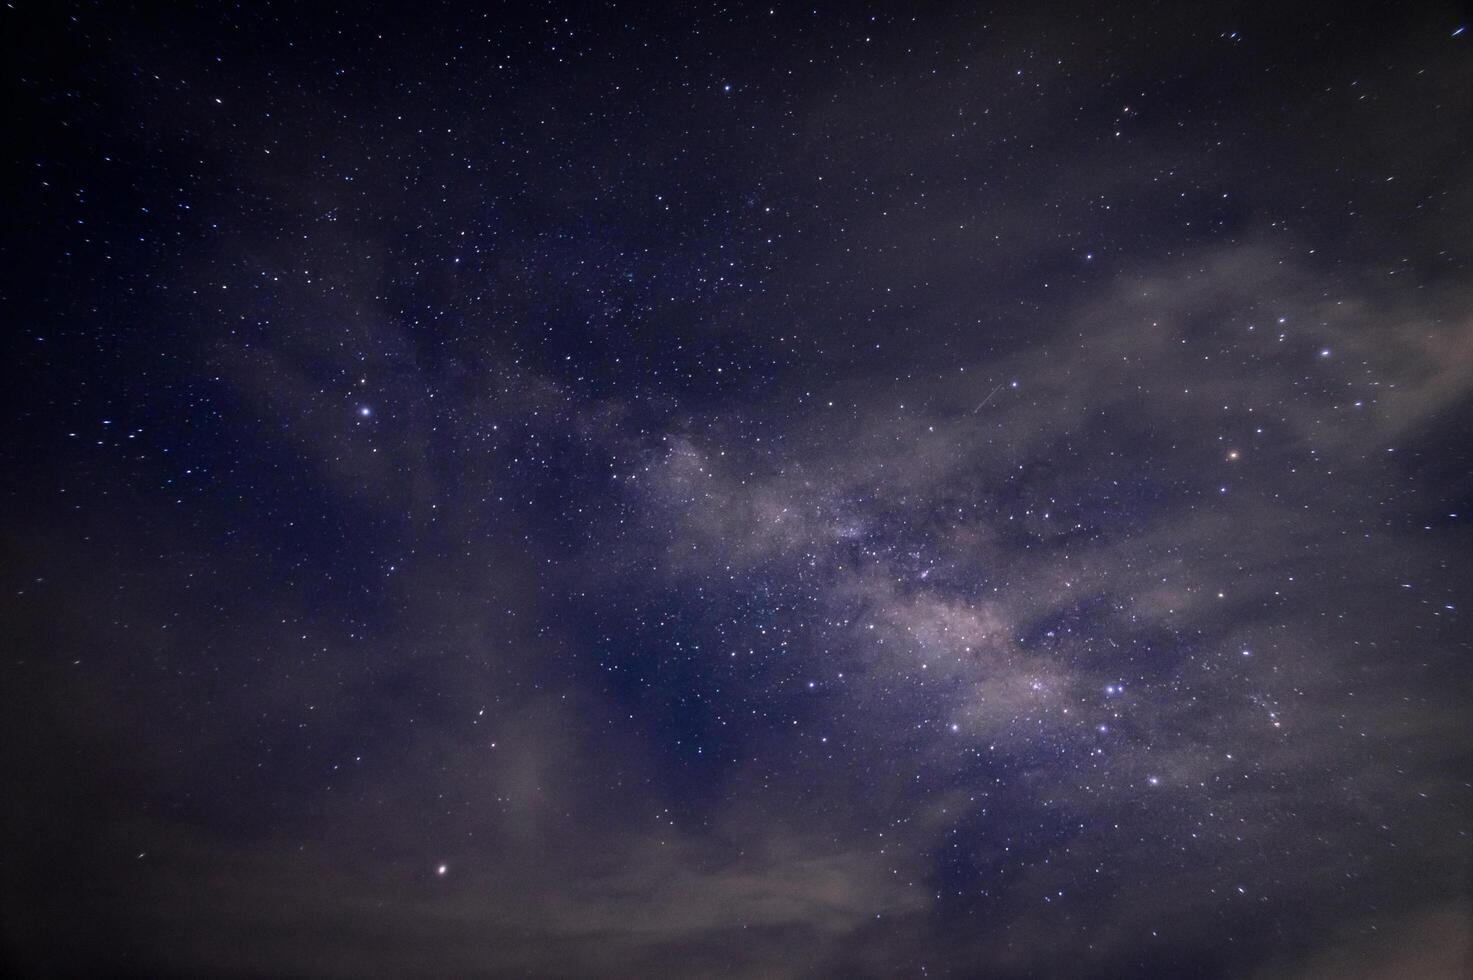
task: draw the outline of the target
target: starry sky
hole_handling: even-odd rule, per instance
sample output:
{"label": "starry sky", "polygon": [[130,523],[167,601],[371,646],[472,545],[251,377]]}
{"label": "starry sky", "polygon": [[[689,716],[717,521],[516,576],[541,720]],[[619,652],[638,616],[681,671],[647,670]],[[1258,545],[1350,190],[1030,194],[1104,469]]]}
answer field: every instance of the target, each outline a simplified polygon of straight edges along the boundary
{"label": "starry sky", "polygon": [[1473,34],[1457,4],[679,4],[147,5],[13,0],[1,12],[7,95],[2,367],[9,421],[0,468],[0,958],[11,976],[450,977],[1452,978],[1473,973],[1473,662],[1464,610],[1473,599]]}

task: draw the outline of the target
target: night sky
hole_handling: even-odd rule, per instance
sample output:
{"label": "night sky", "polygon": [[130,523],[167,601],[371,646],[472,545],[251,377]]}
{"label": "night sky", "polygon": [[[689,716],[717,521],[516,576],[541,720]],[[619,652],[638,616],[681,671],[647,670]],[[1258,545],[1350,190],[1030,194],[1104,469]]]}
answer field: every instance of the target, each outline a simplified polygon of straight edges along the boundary
{"label": "night sky", "polygon": [[926,4],[158,5],[13,0],[0,11],[6,110],[1,357],[8,426],[0,450],[0,965],[11,976],[261,977],[1454,978],[1473,973],[1473,397],[1473,29],[1458,4]]}

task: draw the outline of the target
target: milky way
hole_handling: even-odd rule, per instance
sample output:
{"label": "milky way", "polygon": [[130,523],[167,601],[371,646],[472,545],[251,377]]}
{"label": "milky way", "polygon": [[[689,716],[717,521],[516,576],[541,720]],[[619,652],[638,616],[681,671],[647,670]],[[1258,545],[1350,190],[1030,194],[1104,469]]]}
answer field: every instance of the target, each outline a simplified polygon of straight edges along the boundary
{"label": "milky way", "polygon": [[10,38],[4,365],[13,407],[3,469],[3,961],[15,976],[1463,977],[1473,970],[1473,663],[1466,623],[1473,500],[1473,45],[1453,4],[1359,13],[1342,5],[819,6],[657,5],[159,8],[17,2],[2,15]]}

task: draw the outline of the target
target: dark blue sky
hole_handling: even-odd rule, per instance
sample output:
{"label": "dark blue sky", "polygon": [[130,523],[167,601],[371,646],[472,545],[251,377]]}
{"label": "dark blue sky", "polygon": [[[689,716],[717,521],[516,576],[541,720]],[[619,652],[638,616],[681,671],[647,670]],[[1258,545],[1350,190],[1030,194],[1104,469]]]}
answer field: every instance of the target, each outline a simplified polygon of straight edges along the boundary
{"label": "dark blue sky", "polygon": [[1468,603],[1473,411],[1473,50],[1456,5],[636,5],[131,5],[16,2],[7,8],[3,369],[11,412],[0,480],[0,741],[5,787],[0,961],[16,976],[1459,977],[1473,967]]}

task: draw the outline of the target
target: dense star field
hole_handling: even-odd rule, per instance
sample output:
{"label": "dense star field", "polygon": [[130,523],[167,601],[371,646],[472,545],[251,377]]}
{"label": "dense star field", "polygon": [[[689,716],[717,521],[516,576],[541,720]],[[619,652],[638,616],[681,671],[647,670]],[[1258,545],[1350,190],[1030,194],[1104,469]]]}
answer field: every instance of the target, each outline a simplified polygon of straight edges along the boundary
{"label": "dense star field", "polygon": [[0,14],[6,48],[3,503],[0,642],[0,963],[8,976],[451,977],[1455,978],[1473,974],[1473,532],[1473,32],[1458,5],[962,4],[127,5],[14,0]]}

